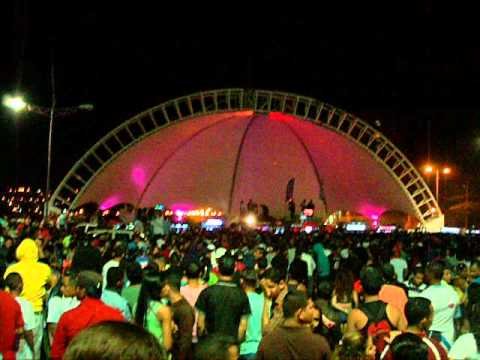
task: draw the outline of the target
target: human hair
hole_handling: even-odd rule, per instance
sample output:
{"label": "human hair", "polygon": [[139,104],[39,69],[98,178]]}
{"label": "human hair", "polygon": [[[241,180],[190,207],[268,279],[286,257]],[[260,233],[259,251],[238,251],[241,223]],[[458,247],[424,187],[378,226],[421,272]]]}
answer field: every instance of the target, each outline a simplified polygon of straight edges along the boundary
{"label": "human hair", "polygon": [[178,272],[170,269],[165,272],[164,277],[164,284],[168,284],[172,290],[173,289],[176,293],[180,291],[182,275]]}
{"label": "human hair", "polygon": [[144,326],[145,319],[148,307],[151,301],[160,301],[160,294],[164,284],[164,279],[161,273],[155,272],[150,272],[145,274],[142,283],[138,299],[136,312],[135,315],[135,320],[138,325]]}
{"label": "human hair", "polygon": [[404,333],[399,335],[395,338],[391,344],[391,348],[392,356],[393,360],[428,360],[428,345],[422,341],[421,337],[417,335],[410,333]]}
{"label": "human hair", "polygon": [[253,288],[255,288],[257,285],[258,279],[256,271],[252,269],[247,269],[241,273],[241,278],[246,286]]}
{"label": "human hair", "polygon": [[87,328],[74,337],[67,348],[63,360],[115,360],[119,359],[128,360],[148,360],[157,359],[162,360],[166,359],[166,354],[155,337],[147,331],[136,325],[126,322],[120,322],[108,321]]}
{"label": "human hair", "polygon": [[373,267],[367,266],[360,272],[360,278],[362,286],[364,290],[367,295],[374,295],[378,294],[380,290],[384,283],[384,280],[379,270]]}
{"label": "human hair", "polygon": [[283,280],[284,282],[286,276],[285,272],[281,270],[274,267],[271,268],[267,270],[266,270],[262,278],[267,279],[276,284],[278,284]]}
{"label": "human hair", "polygon": [[219,270],[221,275],[226,276],[231,276],[234,274],[235,270],[235,259],[231,255],[225,254],[218,261]]}
{"label": "human hair", "polygon": [[321,281],[318,285],[317,294],[320,299],[326,300],[330,300],[332,295],[333,288],[331,283],[328,281]]}
{"label": "human hair", "polygon": [[8,274],[4,281],[4,283],[5,287],[11,290],[16,291],[20,291],[21,293],[23,286],[23,281],[21,275],[18,273],[14,272],[9,274]]}
{"label": "human hair", "polygon": [[197,263],[196,262],[192,262],[188,264],[185,270],[185,274],[188,279],[197,279],[201,276],[202,270],[201,266]]}
{"label": "human hair", "polygon": [[117,242],[114,246],[112,250],[112,258],[120,257],[125,255],[127,250],[126,246],[121,242]]}
{"label": "human hair", "polygon": [[405,314],[409,325],[417,325],[424,319],[430,316],[431,310],[430,308],[431,302],[429,299],[422,297],[414,297],[410,298],[405,306]]}
{"label": "human hair", "polygon": [[392,264],[388,263],[383,263],[381,266],[382,275],[383,275],[385,282],[390,283],[394,283],[396,280],[396,275],[395,270]]}
{"label": "human hair", "polygon": [[118,282],[121,282],[124,278],[124,274],[123,270],[118,267],[111,267],[107,272],[107,282],[106,287],[109,288],[113,288],[117,287]]}
{"label": "human hair", "polygon": [[229,348],[233,346],[239,346],[235,338],[230,336],[222,335],[211,335],[198,343],[195,350],[195,360],[227,360],[229,357]]}
{"label": "human hair", "polygon": [[445,268],[443,263],[439,261],[433,261],[427,266],[427,270],[428,276],[437,281],[441,280],[443,277],[444,268]]}
{"label": "human hair", "polygon": [[346,332],[342,338],[340,344],[336,346],[332,359],[335,360],[366,360],[367,358],[366,350],[367,346],[367,338],[362,332],[358,331],[353,331],[349,332]]}
{"label": "human hair", "polygon": [[283,304],[283,313],[285,318],[292,318],[298,310],[306,307],[308,303],[307,295],[303,292],[295,290],[288,292],[284,299]]}
{"label": "human hair", "polygon": [[132,262],[127,265],[126,270],[127,277],[131,284],[132,285],[141,284],[143,276],[142,268],[141,267],[139,263],[135,262]]}
{"label": "human hair", "polygon": [[351,271],[346,269],[340,269],[337,273],[334,284],[334,288],[335,294],[337,298],[340,302],[343,302],[343,299],[351,299],[354,281],[353,275]]}
{"label": "human hair", "polygon": [[413,270],[412,274],[415,276],[417,274],[425,274],[425,269],[421,266],[416,266]]}
{"label": "human hair", "polygon": [[81,289],[84,289],[87,297],[91,297],[93,298],[100,299],[102,294],[102,277],[99,273],[89,270],[82,271],[77,275],[76,282],[76,286]]}

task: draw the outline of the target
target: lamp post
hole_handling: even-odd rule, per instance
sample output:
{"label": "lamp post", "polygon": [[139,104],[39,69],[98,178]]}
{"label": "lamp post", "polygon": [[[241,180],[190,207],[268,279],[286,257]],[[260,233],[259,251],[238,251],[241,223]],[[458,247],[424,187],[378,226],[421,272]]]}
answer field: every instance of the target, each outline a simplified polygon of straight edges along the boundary
{"label": "lamp post", "polygon": [[53,123],[55,114],[58,116],[65,116],[80,111],[92,111],[94,107],[92,104],[83,104],[73,107],[68,107],[57,109],[55,108],[56,104],[55,97],[52,103],[52,106],[48,108],[42,107],[27,103],[22,96],[17,95],[15,96],[6,95],[3,100],[3,105],[10,109],[16,113],[24,112],[25,111],[34,113],[49,117],[48,153],[47,156],[47,170],[45,200],[43,217],[44,221],[48,221],[49,205],[50,196],[51,168],[52,140],[53,132]]}
{"label": "lamp post", "polygon": [[426,174],[430,174],[435,173],[435,197],[437,201],[438,204],[439,201],[439,185],[440,173],[445,176],[451,174],[451,168],[449,167],[444,167],[440,168],[440,167],[429,164],[425,166],[424,170]]}

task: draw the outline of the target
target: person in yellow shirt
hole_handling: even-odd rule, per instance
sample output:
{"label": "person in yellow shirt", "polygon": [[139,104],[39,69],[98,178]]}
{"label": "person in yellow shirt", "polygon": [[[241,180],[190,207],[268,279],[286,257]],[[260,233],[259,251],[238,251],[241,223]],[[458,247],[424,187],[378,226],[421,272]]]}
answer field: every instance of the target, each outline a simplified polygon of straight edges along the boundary
{"label": "person in yellow shirt", "polygon": [[9,266],[6,271],[4,277],[11,273],[18,273],[22,278],[24,286],[21,296],[32,303],[35,314],[36,325],[33,330],[34,338],[34,354],[40,354],[40,349],[43,332],[43,306],[47,288],[51,282],[52,272],[50,267],[46,264],[38,262],[39,254],[39,250],[37,245],[34,240],[26,238],[21,242],[16,251],[16,255],[18,262]]}

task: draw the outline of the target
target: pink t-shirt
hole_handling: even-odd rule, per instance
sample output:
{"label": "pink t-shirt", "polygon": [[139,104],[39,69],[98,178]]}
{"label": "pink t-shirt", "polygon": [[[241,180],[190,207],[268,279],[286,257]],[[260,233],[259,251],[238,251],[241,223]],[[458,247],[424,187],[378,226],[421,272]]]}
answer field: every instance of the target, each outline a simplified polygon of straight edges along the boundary
{"label": "pink t-shirt", "polygon": [[197,330],[198,312],[195,307],[195,304],[200,294],[207,286],[206,284],[195,287],[194,287],[190,285],[187,285],[180,288],[180,292],[182,295],[187,301],[195,310],[195,323],[193,327],[192,335],[193,339],[193,343],[198,341],[197,336]]}

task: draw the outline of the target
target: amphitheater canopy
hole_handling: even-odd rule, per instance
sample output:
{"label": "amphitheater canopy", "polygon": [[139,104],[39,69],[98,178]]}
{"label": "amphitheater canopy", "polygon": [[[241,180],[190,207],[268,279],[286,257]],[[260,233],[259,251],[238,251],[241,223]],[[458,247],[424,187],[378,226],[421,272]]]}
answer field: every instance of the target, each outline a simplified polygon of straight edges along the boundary
{"label": "amphitheater canopy", "polygon": [[353,115],[313,99],[289,94],[264,91],[245,91],[239,88],[194,94],[159,105],[127,121],[98,142],[72,169],[57,189],[52,199],[52,205],[72,208],[88,202],[98,202],[101,208],[108,208],[119,203],[130,203],[140,207],[149,207],[161,202],[171,207],[212,207],[233,215],[238,214],[240,201],[252,199],[259,204],[266,204],[274,216],[286,214],[285,191],[289,179],[295,178],[295,200],[312,199],[321,213],[347,209],[371,216],[379,215],[387,210],[399,210],[416,217],[423,222],[439,216],[440,210],[430,191],[414,167],[393,144],[375,129]]}

